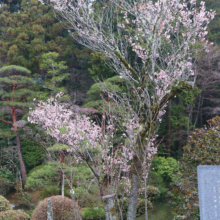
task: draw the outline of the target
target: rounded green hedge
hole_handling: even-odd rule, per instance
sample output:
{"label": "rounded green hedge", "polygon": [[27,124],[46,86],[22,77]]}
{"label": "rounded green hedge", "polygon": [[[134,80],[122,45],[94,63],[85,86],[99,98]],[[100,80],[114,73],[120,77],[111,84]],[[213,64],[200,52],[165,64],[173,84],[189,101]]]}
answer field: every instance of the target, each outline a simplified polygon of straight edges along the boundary
{"label": "rounded green hedge", "polygon": [[0,220],[29,220],[31,219],[29,215],[27,213],[15,210],[10,210],[6,211],[0,212]]}
{"label": "rounded green hedge", "polygon": [[12,209],[9,201],[4,197],[0,195],[0,212],[7,211],[7,210],[11,210]]}

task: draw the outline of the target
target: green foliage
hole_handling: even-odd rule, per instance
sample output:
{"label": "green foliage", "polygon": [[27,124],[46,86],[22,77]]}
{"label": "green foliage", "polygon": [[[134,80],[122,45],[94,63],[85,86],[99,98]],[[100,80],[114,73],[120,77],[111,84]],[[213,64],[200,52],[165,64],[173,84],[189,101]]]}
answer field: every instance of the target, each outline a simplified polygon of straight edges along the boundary
{"label": "green foliage", "polygon": [[116,75],[116,74],[111,68],[106,65],[104,57],[98,53],[94,52],[92,53],[91,54],[90,67],[88,68],[89,72],[93,78],[93,79],[97,80],[104,80],[108,78],[110,78]]}
{"label": "green foliage", "polygon": [[93,84],[87,93],[88,97],[83,107],[93,107],[101,112],[103,110],[99,107],[101,107],[103,103],[103,100],[106,100],[107,98],[106,94],[103,94],[103,92],[102,88],[107,88],[109,92],[110,91],[113,91],[112,90],[117,93],[118,92],[120,93],[124,91],[125,89],[125,83],[124,85],[125,80],[120,78],[119,76],[114,76],[112,77],[107,79],[103,82],[101,82]]}
{"label": "green foliage", "polygon": [[7,77],[11,75],[21,75],[30,76],[31,72],[31,71],[26,68],[20,66],[12,65],[10,66],[6,66],[1,68],[0,70],[0,74],[1,76],[5,76]]}
{"label": "green foliage", "polygon": [[[35,83],[30,77],[29,79],[30,71],[25,68],[19,66],[11,65],[13,66],[8,66],[0,68],[0,86],[1,90],[0,93],[0,105],[1,109],[0,114],[2,120],[7,115],[7,120],[3,121],[9,124],[15,123],[18,119],[20,117],[26,113],[30,109],[28,108],[34,106],[28,102],[28,98],[32,98],[35,92],[31,89]],[[9,129],[0,133],[1,137],[12,137],[14,132]]]}
{"label": "green foliage", "polygon": [[[147,196],[148,200],[152,202],[153,200],[159,198],[161,193],[158,187],[151,185],[147,185]],[[145,188],[143,188],[139,190],[140,197],[143,198],[144,198]]]}
{"label": "green foliage", "polygon": [[81,206],[94,207],[98,206],[99,200],[98,202],[99,198],[96,196],[99,195],[99,190],[93,175],[88,167],[84,165],[80,165],[82,166],[72,168],[72,173],[74,173],[73,180],[73,188],[75,192],[74,196],[78,199],[80,207]]}
{"label": "green foliage", "polygon": [[83,220],[104,220],[106,219],[106,215],[104,209],[100,208],[95,209],[93,208],[86,208],[86,210],[84,212],[83,216]]}
{"label": "green foliage", "polygon": [[11,177],[11,173],[9,171],[5,170],[1,170],[0,175],[0,177],[4,179],[9,179],[7,180],[12,181]]}
{"label": "green foliage", "polygon": [[21,146],[22,146],[21,150],[22,154],[26,169],[27,169],[27,173],[29,172],[35,167],[41,164],[42,164],[43,158],[43,157],[45,154],[45,153],[42,148],[39,147],[36,143],[36,142],[26,139],[21,138]]}
{"label": "green foliage", "polygon": [[160,174],[167,186],[170,184],[172,185],[176,177],[175,173],[176,174],[179,170],[179,166],[178,163],[174,158],[170,157],[166,158],[162,157],[155,157],[152,162],[152,168],[159,174]]}
{"label": "green foliage", "polygon": [[200,94],[201,90],[200,91],[196,85],[194,89],[195,90],[185,90],[178,96],[179,100],[179,103],[175,105],[172,106],[171,111],[172,112],[171,117],[172,129],[176,130],[177,129],[181,127],[185,129],[187,129],[189,118],[189,117],[185,115],[185,107],[190,105],[194,106],[194,102],[197,96]]}
{"label": "green foliage", "polygon": [[40,69],[44,71],[44,73],[45,73],[43,82],[41,86],[52,91],[54,95],[60,92],[67,93],[66,88],[60,86],[64,79],[66,79],[69,75],[69,73],[66,73],[68,67],[66,66],[64,61],[57,62],[57,60],[59,56],[59,54],[54,52],[48,52],[50,53],[43,54],[41,58]]}
{"label": "green foliage", "polygon": [[58,179],[60,174],[58,169],[54,164],[53,162],[48,162],[48,163],[35,168],[34,170],[29,173],[26,183],[25,188],[31,190],[43,189],[46,187],[57,185],[57,179]]}
{"label": "green foliage", "polygon": [[7,220],[5,219],[10,220],[29,220],[31,219],[29,215],[27,213],[15,210],[10,210],[8,211],[0,212],[0,220]]}
{"label": "green foliage", "polygon": [[[137,210],[136,217],[138,217],[145,214],[145,200],[143,199],[139,199],[137,205]],[[153,207],[153,206],[151,202],[151,201],[148,200],[147,203],[148,209],[152,209]]]}
{"label": "green foliage", "polygon": [[160,191],[160,196],[158,197],[163,198],[164,198],[167,192],[166,185],[166,183],[164,181],[162,176],[157,172],[150,170],[148,174],[148,184],[151,185],[156,186]]}
{"label": "green foliage", "polygon": [[57,185],[50,185],[52,186],[48,185],[50,186],[46,186],[41,193],[42,194],[40,194],[42,198],[46,198],[52,196],[59,195],[60,189]]}
{"label": "green foliage", "polygon": [[1,62],[24,66],[33,71],[38,70],[39,66],[39,58],[41,54],[50,51],[65,51],[66,46],[63,44],[67,42],[64,35],[68,33],[66,32],[56,20],[53,16],[52,11],[49,6],[43,5],[36,0],[22,0],[17,9],[17,10],[12,13],[7,5],[3,5],[1,8],[0,15],[1,33],[4,33],[0,41]]}
{"label": "green foliage", "polygon": [[0,195],[0,212],[7,211],[7,210],[11,210],[12,209],[10,203],[7,199]]}
{"label": "green foliage", "polygon": [[[97,185],[93,179],[93,175],[88,167],[84,165],[77,167],[69,167],[65,164],[61,164],[66,177],[74,174],[72,178],[72,187],[75,193],[74,195],[78,200],[79,204],[82,205],[86,204],[90,207],[96,206],[98,202],[97,196],[93,196],[99,193]],[[54,162],[50,162],[34,168],[28,175],[26,183],[25,188],[29,190],[42,190],[41,195],[43,198],[54,195],[58,195],[60,188],[58,187],[60,180],[59,181],[60,175],[60,171]],[[65,180],[65,185],[68,190],[65,195],[71,196],[69,192],[70,188]]]}
{"label": "green foliage", "polygon": [[180,162],[181,172],[183,177],[176,182],[173,189],[173,193],[174,205],[176,213],[180,215],[185,215],[186,219],[199,220],[199,207],[198,196],[197,173],[197,165],[214,165],[219,164],[220,160],[220,132],[219,134],[220,126],[220,119],[217,115],[216,117],[208,121],[209,127],[205,126],[205,128],[197,129],[191,133],[188,139],[187,144],[184,148],[184,152],[182,160]]}
{"label": "green foliage", "polygon": [[[191,118],[189,113],[189,109],[196,107],[195,102],[198,96],[202,92],[195,84],[194,90],[185,90],[174,99],[172,99],[168,105],[166,114],[163,117],[162,123],[158,132],[159,136],[164,138],[164,139],[158,148],[158,155],[163,156],[172,156],[178,159],[178,158],[182,157],[182,147],[185,142],[186,144],[186,138],[188,130],[192,129],[193,126]],[[169,141],[170,152],[169,150],[167,145]],[[170,109],[170,114],[169,112]]]}
{"label": "green foliage", "polygon": [[[54,16],[53,9],[47,4],[43,5],[37,0],[14,0],[10,1],[3,1],[0,10],[0,31],[2,34],[0,41],[0,62],[1,66],[14,64],[24,66],[32,71],[32,75],[38,84],[41,84],[45,74],[44,70],[39,69],[42,55],[49,52],[54,52],[60,55],[57,62],[65,60],[67,66],[71,69],[70,73],[71,75],[68,81],[63,81],[62,86],[68,90],[70,96],[77,98],[76,101],[81,104],[85,100],[87,91],[93,82],[92,78],[89,73],[88,68],[93,69],[92,64],[94,60],[90,55],[91,51],[87,48],[81,46],[77,44],[75,44],[68,32]],[[44,96],[44,92],[42,91],[42,96]],[[99,65],[97,59],[96,63]]]}
{"label": "green foliage", "polygon": [[148,185],[147,188],[147,194],[148,200],[152,201],[151,202],[156,198],[158,198],[161,192],[160,191],[157,187],[150,185]]}

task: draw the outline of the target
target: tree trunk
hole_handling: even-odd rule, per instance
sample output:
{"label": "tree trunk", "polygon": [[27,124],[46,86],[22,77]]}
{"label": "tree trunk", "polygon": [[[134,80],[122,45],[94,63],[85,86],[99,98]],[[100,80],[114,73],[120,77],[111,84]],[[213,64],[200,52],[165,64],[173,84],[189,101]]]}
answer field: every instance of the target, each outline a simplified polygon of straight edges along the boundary
{"label": "tree trunk", "polygon": [[171,113],[171,99],[168,104],[167,111],[167,147],[168,157],[170,157],[171,149],[170,150],[171,140],[171,119],[170,121]]}
{"label": "tree trunk", "polygon": [[[147,128],[144,123],[140,123],[139,129],[140,133],[139,137],[137,140],[137,145],[135,150],[136,152],[133,156],[133,158],[131,168],[132,179],[131,180],[131,185],[129,201],[128,207],[127,220],[135,220],[136,218],[137,204],[138,194],[138,190],[140,185],[140,181],[142,177],[143,171],[142,163],[143,161],[143,157],[146,156],[143,151],[143,147],[144,148],[146,144],[145,142],[147,134],[149,131],[149,125]],[[146,215],[148,214],[146,213],[145,213]]]}
{"label": "tree trunk", "polygon": [[[17,133],[16,140],[17,147],[17,151],[19,162],[20,167],[23,183],[24,185],[26,182],[27,177],[26,170],[23,159],[21,151],[21,144],[20,137]],[[15,132],[18,133],[18,127],[14,125],[17,121],[16,110],[15,112],[15,107],[12,107],[12,113],[13,127]],[[13,99],[12,101],[14,101]]]}
{"label": "tree trunk", "polygon": [[105,213],[106,211],[106,220],[118,220],[116,207],[115,204],[115,194],[111,194],[113,195],[107,195],[102,197],[104,207]]}
{"label": "tree trunk", "polygon": [[21,148],[20,137],[18,134],[16,137],[17,146],[17,150],[19,162],[21,173],[23,181],[23,184],[25,184],[27,177],[26,170],[23,159],[21,151]]}
{"label": "tree trunk", "polygon": [[[138,195],[138,190],[140,182],[140,177],[134,173],[132,173],[132,183],[130,192],[129,203],[127,216],[127,220],[135,220],[136,218],[137,203]],[[148,214],[146,213],[145,213],[146,215]]]}

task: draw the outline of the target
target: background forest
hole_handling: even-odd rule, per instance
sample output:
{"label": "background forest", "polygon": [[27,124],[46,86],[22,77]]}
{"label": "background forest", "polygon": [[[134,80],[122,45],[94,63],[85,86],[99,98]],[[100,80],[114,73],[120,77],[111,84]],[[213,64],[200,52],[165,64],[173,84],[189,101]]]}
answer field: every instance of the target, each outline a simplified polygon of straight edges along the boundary
{"label": "background forest", "polygon": [[[108,67],[104,57],[74,42],[69,33],[54,16],[52,8],[47,5],[42,5],[36,0],[1,0],[0,19],[0,116],[0,195],[4,195],[12,203],[16,203],[17,207],[26,207],[27,212],[31,215],[38,201],[53,195],[60,195],[61,179],[59,169],[53,166],[48,160],[48,156],[44,149],[47,139],[38,127],[28,124],[33,131],[41,135],[38,142],[28,131],[21,129],[20,120],[27,120],[27,113],[34,105],[33,98],[44,100],[60,92],[64,93],[63,99],[73,106],[100,118],[102,114],[103,99],[109,98],[99,89],[103,81],[110,87],[114,87],[118,91],[123,91],[123,83],[112,69]],[[198,199],[195,190],[196,179],[188,174],[195,172],[197,164],[219,164],[220,160],[218,153],[219,135],[216,129],[219,125],[220,102],[220,0],[205,0],[207,8],[215,10],[217,14],[214,19],[209,25],[208,32],[208,39],[215,44],[209,48],[209,53],[200,50],[193,56],[196,60],[194,68],[197,74],[196,84],[193,91],[185,91],[168,103],[159,132],[158,140],[158,152],[152,163],[152,168],[149,174],[149,207],[153,207],[153,199],[160,200],[167,198],[171,199],[177,214],[182,215],[189,213],[189,219],[199,219],[198,208],[192,206]],[[83,219],[105,219],[102,209],[91,209],[99,206],[97,199],[93,196],[98,193],[98,189],[91,183],[91,174],[86,166],[75,167],[75,192],[79,201],[78,205],[83,209]],[[9,77],[19,72],[19,82],[16,88],[16,108],[11,101],[11,95],[14,90],[10,91],[7,83],[15,79]],[[140,202],[138,209],[138,215],[143,214],[144,205]],[[19,137],[20,144],[20,152],[16,152],[15,147]],[[65,189],[65,195],[71,197],[69,189]],[[5,66],[10,66],[10,76],[6,73],[9,69]],[[212,149],[205,149],[211,142]],[[185,200],[185,207],[179,205]],[[191,184],[191,188],[183,186],[187,184]],[[13,111],[17,118],[13,120]],[[126,213],[126,204],[123,212]],[[201,47],[202,42],[196,46]],[[84,183],[79,186],[78,182]],[[89,184],[90,188],[86,188]]]}

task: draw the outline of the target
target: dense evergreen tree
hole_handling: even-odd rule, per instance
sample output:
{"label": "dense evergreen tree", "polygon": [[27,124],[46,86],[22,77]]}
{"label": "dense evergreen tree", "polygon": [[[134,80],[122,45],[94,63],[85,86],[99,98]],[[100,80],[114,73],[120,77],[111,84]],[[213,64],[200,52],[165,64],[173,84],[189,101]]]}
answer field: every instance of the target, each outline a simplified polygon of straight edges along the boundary
{"label": "dense evergreen tree", "polygon": [[[14,132],[14,136],[16,136],[17,147],[16,147],[19,160],[20,167],[23,181],[25,182],[27,177],[26,173],[26,169],[24,163],[21,152],[21,144],[20,137],[18,131],[19,124],[17,124],[19,120],[29,109],[33,105],[26,101],[35,93],[30,89],[34,84],[33,80],[29,78],[31,72],[27,69],[23,67],[13,65],[11,66],[7,66],[0,69],[0,103],[1,109],[0,113],[1,117],[0,121],[5,122],[3,123],[11,124]],[[1,136],[6,137],[11,135],[9,131],[1,130]],[[7,115],[8,120],[2,119]]]}
{"label": "dense evergreen tree", "polygon": [[81,103],[85,100],[87,91],[93,83],[92,77],[89,74],[88,68],[92,65],[93,61],[89,65],[90,59],[90,50],[74,43],[67,30],[63,28],[61,24],[54,17],[52,9],[49,6],[40,4],[38,0],[7,1],[5,0],[0,9],[0,66],[7,65],[21,65],[31,70],[34,77],[39,78],[45,72],[40,69],[40,64],[41,58],[44,53],[53,52],[59,53],[58,61],[65,61],[69,69],[70,77],[68,81],[66,81],[64,85],[67,89],[69,93],[73,98],[75,102]]}
{"label": "dense evergreen tree", "polygon": [[58,56],[59,58],[59,54],[54,52],[48,52],[50,53],[43,54],[41,58],[40,68],[41,68],[44,73],[42,76],[41,80],[43,81],[41,85],[42,87],[48,89],[51,93],[51,90],[54,94],[52,95],[55,95],[60,92],[67,93],[66,89],[62,85],[63,80],[69,76],[69,73],[66,73],[68,67],[66,66],[64,61],[58,62],[57,61]]}
{"label": "dense evergreen tree", "polygon": [[0,10],[0,17],[1,29],[0,27],[1,38],[0,42],[1,62],[3,64],[11,64],[20,65],[24,66],[29,69],[33,72],[39,70],[39,59],[42,54],[46,52],[51,50],[56,51],[65,51],[64,37],[65,33],[59,23],[54,21],[56,20],[53,17],[52,12],[48,6],[43,6],[39,4],[37,0],[30,0],[32,1],[23,0],[20,5],[18,11],[11,13],[9,5],[3,5]]}

